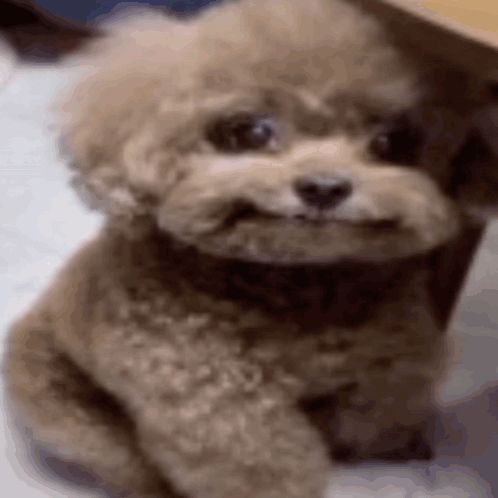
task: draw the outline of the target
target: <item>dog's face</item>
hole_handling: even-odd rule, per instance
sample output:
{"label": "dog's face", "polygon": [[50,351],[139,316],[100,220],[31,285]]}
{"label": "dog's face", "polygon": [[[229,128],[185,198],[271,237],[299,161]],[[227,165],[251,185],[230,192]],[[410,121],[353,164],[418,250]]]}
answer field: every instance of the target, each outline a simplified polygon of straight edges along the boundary
{"label": "dog's face", "polygon": [[270,2],[244,0],[215,9],[201,18],[184,25],[164,20],[133,24],[98,47],[105,54],[95,75],[81,85],[71,101],[66,140],[75,159],[79,181],[113,215],[152,218],[165,233],[206,253],[226,257],[283,264],[328,263],[344,260],[380,261],[427,252],[449,240],[458,228],[459,213],[451,191],[451,162],[467,131],[463,82],[461,99],[442,93],[427,72],[424,80],[419,66],[397,52],[379,26],[342,0],[274,0]]}

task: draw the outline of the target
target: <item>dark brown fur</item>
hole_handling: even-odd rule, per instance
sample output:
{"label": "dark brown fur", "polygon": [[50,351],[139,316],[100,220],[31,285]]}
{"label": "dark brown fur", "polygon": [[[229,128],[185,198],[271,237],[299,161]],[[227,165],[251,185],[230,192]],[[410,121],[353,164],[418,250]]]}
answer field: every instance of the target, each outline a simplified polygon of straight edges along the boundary
{"label": "dark brown fur", "polygon": [[93,37],[97,35],[97,30],[83,25],[60,18],[46,11],[31,0],[1,0],[0,5],[0,34],[6,39],[21,58],[33,61],[52,61],[70,53],[75,52],[81,48]]}

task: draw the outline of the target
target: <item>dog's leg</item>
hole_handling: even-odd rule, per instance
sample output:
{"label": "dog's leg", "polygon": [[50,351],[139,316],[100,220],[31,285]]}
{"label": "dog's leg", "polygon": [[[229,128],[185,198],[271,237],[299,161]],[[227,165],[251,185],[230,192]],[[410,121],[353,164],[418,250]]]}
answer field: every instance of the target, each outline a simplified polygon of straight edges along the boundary
{"label": "dog's leg", "polygon": [[199,396],[194,395],[172,411],[171,404],[150,406],[140,419],[140,430],[143,448],[179,489],[196,498],[321,498],[324,494],[331,463],[326,446],[319,435],[300,412],[292,406],[276,401],[272,394],[264,391],[247,397],[233,393],[230,397],[218,399],[212,402],[214,392],[208,389]]}
{"label": "dog's leg", "polygon": [[14,326],[4,363],[9,397],[13,403],[25,416],[25,424],[35,437],[49,452],[62,459],[74,463],[91,472],[97,479],[126,492],[126,496],[141,498],[179,498],[138,449],[134,437],[134,428],[121,409],[68,359],[58,351],[54,344],[50,318],[45,312],[39,311],[30,314]]}
{"label": "dog's leg", "polygon": [[98,340],[90,340],[88,354],[92,358],[93,374],[99,383],[120,400],[136,424],[138,440],[143,451],[166,478],[181,492],[192,498],[323,498],[332,463],[328,450],[319,433],[296,406],[296,392],[301,392],[301,384],[285,372],[281,379],[277,368],[271,379],[258,363],[244,357],[229,339],[225,342],[214,333],[212,341],[195,329],[157,330],[118,327],[105,323],[98,332]]}
{"label": "dog's leg", "polygon": [[431,426],[433,411],[430,380],[415,375],[399,375],[393,380],[371,377],[366,381],[357,385],[349,394],[338,401],[334,424],[333,455],[337,460],[350,461],[366,459],[373,459],[403,461],[410,460],[427,460],[433,457]]}

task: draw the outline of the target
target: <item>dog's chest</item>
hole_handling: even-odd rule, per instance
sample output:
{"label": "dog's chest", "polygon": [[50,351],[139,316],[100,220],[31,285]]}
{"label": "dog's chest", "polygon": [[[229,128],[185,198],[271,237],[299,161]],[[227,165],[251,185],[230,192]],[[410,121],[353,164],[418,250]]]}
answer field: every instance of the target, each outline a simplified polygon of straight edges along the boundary
{"label": "dog's chest", "polygon": [[260,383],[274,382],[294,389],[320,392],[334,390],[358,371],[377,361],[389,362],[408,339],[413,342],[413,332],[405,333],[399,325],[395,337],[390,334],[392,323],[384,323],[384,317],[375,313],[365,315],[360,324],[352,320],[337,320],[338,312],[332,308],[328,309],[325,295],[315,291],[314,299],[307,301],[295,301],[290,307],[286,304],[272,310],[253,304],[248,300],[227,299],[178,287],[167,293],[149,293],[141,299],[135,297],[130,300],[126,321],[140,324],[143,333],[154,337],[158,345],[158,353],[165,351],[163,366],[168,362],[184,365],[193,377],[205,375],[231,378],[227,382],[234,387],[239,382],[249,389],[256,389]]}

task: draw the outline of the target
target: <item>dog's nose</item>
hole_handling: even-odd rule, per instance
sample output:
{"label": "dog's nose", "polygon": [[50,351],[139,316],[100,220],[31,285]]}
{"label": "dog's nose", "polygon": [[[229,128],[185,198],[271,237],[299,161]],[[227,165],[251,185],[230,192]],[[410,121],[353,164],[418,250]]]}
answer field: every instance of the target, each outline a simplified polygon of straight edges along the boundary
{"label": "dog's nose", "polygon": [[314,176],[310,176],[297,179],[294,184],[294,189],[299,198],[306,204],[313,208],[326,209],[334,208],[351,195],[353,188],[351,181],[342,177]]}

